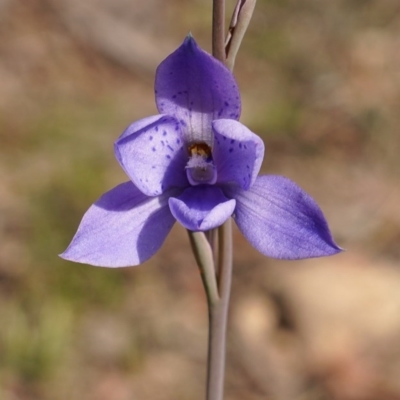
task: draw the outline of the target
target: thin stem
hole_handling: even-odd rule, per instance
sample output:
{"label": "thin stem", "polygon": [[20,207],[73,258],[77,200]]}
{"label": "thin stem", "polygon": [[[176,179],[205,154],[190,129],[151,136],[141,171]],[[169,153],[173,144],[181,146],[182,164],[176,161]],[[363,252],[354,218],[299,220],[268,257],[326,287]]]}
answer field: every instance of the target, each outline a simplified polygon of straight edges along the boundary
{"label": "thin stem", "polygon": [[[213,254],[214,246],[209,245],[213,242],[213,232],[209,233],[207,238],[203,233],[199,241],[196,233],[190,232],[189,234],[198,264],[202,271],[202,276],[208,299],[209,329],[208,356],[207,383],[207,400],[223,400],[226,350],[226,335],[232,275],[232,228],[230,217],[218,230],[218,249],[217,268],[215,268]],[[235,36],[235,30],[240,21],[240,16],[245,0],[239,0],[231,25],[230,33],[233,37],[228,39],[226,49],[224,38],[225,0],[213,0],[213,13],[212,46],[213,56],[225,64],[229,48],[235,45],[233,60],[228,66],[232,71],[236,52],[240,45],[241,37],[237,43]],[[244,35],[246,29],[242,29],[236,36]],[[205,240],[209,246],[203,245]],[[205,251],[205,256],[200,254]],[[203,249],[198,248],[202,245]]]}
{"label": "thin stem", "polygon": [[220,301],[221,300],[229,302],[231,281],[233,259],[232,258],[233,249],[232,240],[232,220],[228,219],[223,225],[218,228],[219,248],[219,263],[218,268],[219,272],[218,281],[218,285],[220,297]]}
{"label": "thin stem", "polygon": [[207,400],[223,400],[225,367],[226,341],[227,324],[232,274],[232,238],[231,219],[229,219],[218,229],[219,243],[219,272],[218,276],[219,302],[212,304],[209,308],[209,337],[208,360],[207,391]]}
{"label": "thin stem", "polygon": [[217,229],[215,228],[205,232],[206,237],[210,245],[213,256],[216,276],[218,276],[218,261],[217,257],[218,253],[217,254],[218,242]]}
{"label": "thin stem", "polygon": [[213,56],[225,64],[226,55],[225,57],[225,0],[213,0],[213,7],[212,30],[212,52]]}
{"label": "thin stem", "polygon": [[234,11],[230,24],[226,42],[226,64],[229,69],[233,70],[235,59],[243,38],[252,17],[256,3],[256,0],[238,0],[237,4]]}
{"label": "thin stem", "polygon": [[207,400],[223,400],[225,366],[226,338],[232,271],[232,240],[231,219],[228,219],[222,226],[218,228],[218,277],[216,276],[213,255],[210,244],[205,233],[188,231],[191,245],[198,265],[200,269],[203,283],[207,295],[209,322],[208,361],[207,376]]}
{"label": "thin stem", "polygon": [[202,232],[194,232],[188,230],[190,241],[195,258],[200,270],[203,283],[206,293],[209,308],[218,303],[219,297],[216,277],[215,272],[214,259],[210,244],[207,239],[205,234]]}

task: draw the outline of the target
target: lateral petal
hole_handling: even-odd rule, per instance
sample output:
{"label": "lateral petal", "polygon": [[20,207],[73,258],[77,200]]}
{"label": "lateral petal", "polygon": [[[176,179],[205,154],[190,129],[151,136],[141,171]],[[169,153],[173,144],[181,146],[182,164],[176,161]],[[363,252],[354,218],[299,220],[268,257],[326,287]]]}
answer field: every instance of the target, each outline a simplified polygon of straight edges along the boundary
{"label": "lateral petal", "polygon": [[264,155],[264,144],[261,138],[252,132],[245,126],[238,121],[227,119],[221,119],[212,122],[215,138],[213,152],[213,158],[217,171],[217,182],[222,183],[235,182],[246,190],[253,184],[260,170]]}
{"label": "lateral petal", "polygon": [[175,221],[169,209],[168,198],[171,194],[177,194],[176,190],[166,193],[158,197],[149,197],[140,192],[130,181],[117,186],[102,196],[89,209],[84,216],[76,233],[71,243],[65,252],[60,255],[63,259],[103,267],[122,267],[139,265],[155,254],[161,246]]}
{"label": "lateral petal", "polygon": [[114,146],[116,158],[129,177],[138,189],[143,193],[149,196],[156,196],[173,187],[184,187],[188,185],[185,169],[188,157],[186,148],[184,145],[181,134],[180,126],[174,118],[163,115],[158,115],[138,121],[129,126],[116,142]]}
{"label": "lateral petal", "polygon": [[299,259],[333,255],[342,250],[335,244],[324,216],[318,205],[309,195],[293,182],[283,176],[259,176],[252,187],[247,191],[231,186],[223,191],[237,200],[234,218],[240,230],[251,244],[264,255],[280,259]]}
{"label": "lateral petal", "polygon": [[200,185],[187,188],[179,197],[170,197],[169,202],[171,212],[178,221],[186,228],[193,231],[204,231],[212,229],[221,225],[231,216],[235,208],[236,201],[225,196],[220,188],[210,185]]}

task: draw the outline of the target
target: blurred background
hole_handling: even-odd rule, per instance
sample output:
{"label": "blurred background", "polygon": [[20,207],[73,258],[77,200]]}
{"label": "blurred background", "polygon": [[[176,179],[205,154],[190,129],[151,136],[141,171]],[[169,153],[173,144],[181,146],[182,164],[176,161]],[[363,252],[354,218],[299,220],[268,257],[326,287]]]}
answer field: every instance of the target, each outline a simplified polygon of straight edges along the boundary
{"label": "blurred background", "polygon": [[[202,48],[210,51],[211,0],[85,0],[0,0],[0,400],[183,400],[204,399],[207,328],[205,296],[184,229],[176,224],[160,252],[141,267],[111,270],[69,263],[56,256],[67,247],[85,211],[101,194],[127,179],[114,158],[113,142],[130,122],[156,113],[153,90],[155,67],[182,42],[190,30]],[[238,56],[235,71],[242,94],[243,109],[242,122],[264,138],[266,149],[263,172],[284,175],[296,181],[316,199],[325,213],[337,242],[348,251],[335,257],[294,262],[277,261],[258,254],[235,229],[234,271],[227,357],[226,399],[315,400],[400,400],[400,2],[396,0],[259,0],[253,20]],[[236,2],[227,0],[228,20]]]}

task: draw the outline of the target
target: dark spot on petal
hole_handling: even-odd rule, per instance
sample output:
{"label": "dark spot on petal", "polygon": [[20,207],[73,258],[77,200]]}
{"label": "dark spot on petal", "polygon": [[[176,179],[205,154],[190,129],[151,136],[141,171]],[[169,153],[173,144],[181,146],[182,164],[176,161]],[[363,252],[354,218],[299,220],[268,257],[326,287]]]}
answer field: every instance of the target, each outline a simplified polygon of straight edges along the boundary
{"label": "dark spot on petal", "polygon": [[153,169],[155,169],[157,167],[153,165],[152,168]]}
{"label": "dark spot on petal", "polygon": [[167,160],[168,159],[171,159],[171,156],[170,155],[166,155]]}
{"label": "dark spot on petal", "polygon": [[180,119],[180,122],[182,126],[187,126],[186,122],[182,119]]}
{"label": "dark spot on petal", "polygon": [[[156,133],[157,131],[158,133],[159,128],[157,125],[155,128]],[[161,122],[162,122],[162,121],[161,120]]]}
{"label": "dark spot on petal", "polygon": [[178,144],[180,144],[180,139],[178,137],[176,140],[177,145]]}
{"label": "dark spot on petal", "polygon": [[243,147],[244,145],[244,149],[247,149],[247,147],[244,143]]}
{"label": "dark spot on petal", "polygon": [[226,140],[226,137],[224,136],[222,136],[223,140]]}
{"label": "dark spot on petal", "polygon": [[166,130],[163,131],[163,136],[166,136],[167,134]]}
{"label": "dark spot on petal", "polygon": [[149,139],[151,142],[153,140],[153,136],[150,136]]}
{"label": "dark spot on petal", "polygon": [[161,143],[164,147],[165,145],[165,143],[162,139]]}
{"label": "dark spot on petal", "polygon": [[227,108],[229,105],[229,104],[226,100],[224,103]]}
{"label": "dark spot on petal", "polygon": [[239,147],[241,150],[242,146],[242,145],[243,144],[239,143]]}
{"label": "dark spot on petal", "polygon": [[247,163],[246,168],[249,169],[250,169],[250,167]]}
{"label": "dark spot on petal", "polygon": [[233,148],[230,148],[229,151],[229,153],[232,153],[233,152]]}
{"label": "dark spot on petal", "polygon": [[173,99],[177,99],[175,98],[178,96],[174,95],[172,97]]}
{"label": "dark spot on petal", "polygon": [[232,144],[236,141],[234,139],[231,139],[230,143]]}
{"label": "dark spot on petal", "polygon": [[172,151],[174,151],[174,150],[170,145],[166,146]]}

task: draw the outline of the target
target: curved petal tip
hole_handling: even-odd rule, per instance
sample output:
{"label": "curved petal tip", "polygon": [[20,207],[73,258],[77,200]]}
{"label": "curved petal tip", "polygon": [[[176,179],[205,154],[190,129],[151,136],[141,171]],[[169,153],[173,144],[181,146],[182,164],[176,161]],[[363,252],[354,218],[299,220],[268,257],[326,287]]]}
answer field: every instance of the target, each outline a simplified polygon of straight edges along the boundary
{"label": "curved petal tip", "polygon": [[231,188],[229,195],[237,199],[237,205],[234,217],[239,228],[252,245],[263,254],[278,259],[300,259],[327,256],[337,254],[343,250],[334,242],[326,220],[319,206],[309,195],[293,182],[286,178],[278,176],[262,176],[257,178],[253,186],[247,191]]}
{"label": "curved petal tip", "polygon": [[118,186],[106,193],[94,204],[87,211],[82,220],[77,232],[67,250],[59,256],[65,260],[97,266],[114,268],[139,265],[154,255],[161,246],[175,221],[168,207],[168,197],[176,191],[157,197],[149,197],[140,192],[130,181]]}

